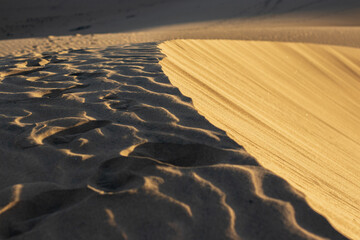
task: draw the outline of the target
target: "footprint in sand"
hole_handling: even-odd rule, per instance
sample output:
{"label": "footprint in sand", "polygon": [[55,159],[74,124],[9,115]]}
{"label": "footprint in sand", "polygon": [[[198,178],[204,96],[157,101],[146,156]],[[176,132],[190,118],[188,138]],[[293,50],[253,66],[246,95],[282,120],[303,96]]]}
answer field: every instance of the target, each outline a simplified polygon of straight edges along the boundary
{"label": "footprint in sand", "polygon": [[85,88],[89,86],[89,84],[80,84],[78,85],[74,85],[70,87],[66,88],[56,89],[50,90],[50,93],[45,94],[41,97],[51,98],[55,98],[60,97],[64,94],[66,93],[70,93],[69,90],[74,89],[80,89]]}
{"label": "footprint in sand", "polygon": [[44,142],[48,142],[55,145],[67,143],[71,142],[81,134],[89,131],[94,129],[103,127],[109,124],[111,124],[111,121],[105,120],[93,120],[82,124],[71,127],[56,133],[47,137],[43,139]]}
{"label": "footprint in sand", "polygon": [[68,209],[82,201],[92,193],[85,189],[60,189],[56,186],[48,183],[37,183],[35,184],[16,185],[11,189],[14,195],[15,190],[18,189],[19,199],[17,199],[16,206],[12,208],[0,215],[0,239],[6,239],[25,234],[43,223],[49,217]]}

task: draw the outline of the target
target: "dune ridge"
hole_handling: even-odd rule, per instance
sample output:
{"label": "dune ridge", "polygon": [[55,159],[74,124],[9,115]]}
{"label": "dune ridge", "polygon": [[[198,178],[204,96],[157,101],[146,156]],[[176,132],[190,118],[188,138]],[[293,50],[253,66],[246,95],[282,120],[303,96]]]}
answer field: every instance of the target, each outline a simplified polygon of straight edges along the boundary
{"label": "dune ridge", "polygon": [[[204,22],[160,27],[148,29],[144,29],[127,33],[89,34],[80,33],[76,34],[60,36],[51,36],[40,38],[30,38],[6,40],[0,40],[0,57],[11,56],[21,56],[29,54],[36,56],[45,52],[59,52],[63,51],[87,48],[100,48],[118,45],[171,40],[176,39],[222,39],[247,40],[293,42],[302,42],[326,44],[355,47],[360,47],[360,27],[356,26],[347,27],[345,26],[299,26],[261,27],[262,23],[240,27],[234,23],[214,22]],[[282,21],[287,22],[288,18]]]}
{"label": "dune ridge", "polygon": [[360,3],[356,0],[304,0],[300,1],[286,0],[247,0],[243,1],[233,0],[186,0],[182,1],[166,0],[135,0],[129,1],[108,0],[106,4],[96,0],[88,0],[85,5],[82,0],[65,1],[39,0],[35,3],[23,0],[3,0],[0,10],[0,56],[12,55],[37,54],[47,51],[58,51],[91,47],[103,47],[121,44],[138,43],[170,40],[175,39],[226,39],[301,42],[332,44],[345,46],[360,47]]}
{"label": "dune ridge", "polygon": [[35,56],[14,56],[1,58],[0,99],[0,157],[0,239],[7,239],[329,239],[346,239],[329,224],[326,219],[312,210],[306,202],[303,195],[282,179],[265,169],[238,144],[198,113],[191,100],[170,83],[159,62],[164,56],[158,47],[158,43],[142,43],[95,49],[83,49],[58,52],[48,52]]}
{"label": "dune ridge", "polygon": [[164,71],[174,85],[178,87],[183,94],[193,99],[195,108],[213,124],[227,132],[230,137],[240,144],[264,166],[290,182],[294,187],[304,193],[311,206],[327,218],[334,227],[352,239],[360,239],[360,170],[359,160],[360,156],[360,80],[360,49],[317,44],[269,42],[219,40],[173,40],[160,44],[161,51],[168,56],[160,62]]}

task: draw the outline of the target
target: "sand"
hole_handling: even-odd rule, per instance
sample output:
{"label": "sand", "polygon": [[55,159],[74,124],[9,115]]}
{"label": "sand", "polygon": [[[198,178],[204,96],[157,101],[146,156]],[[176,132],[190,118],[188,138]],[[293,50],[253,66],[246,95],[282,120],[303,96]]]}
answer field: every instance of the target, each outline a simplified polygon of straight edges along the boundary
{"label": "sand", "polygon": [[23,0],[3,0],[0,10],[0,56],[34,54],[40,54],[46,51],[59,51],[73,49],[104,47],[122,44],[162,41],[173,39],[223,39],[302,42],[317,43],[356,47],[360,48],[360,2],[356,0],[344,0],[340,2],[336,0],[303,0],[299,1],[287,0],[248,0],[244,1],[232,0],[184,0],[180,1],[170,0],[135,0],[129,1],[107,0],[106,4],[96,0],[87,0],[84,5],[84,0],[61,1],[53,0],[38,0],[34,2]]}
{"label": "sand", "polygon": [[64,239],[69,238],[146,239],[318,239],[322,237],[343,239],[326,220],[307,205],[303,195],[283,180],[264,168],[239,145],[197,113],[190,99],[184,96],[172,85],[162,71],[159,61],[163,56],[155,43],[86,50],[79,50],[41,55],[37,58],[6,58],[1,60],[12,64],[3,75],[1,83],[1,156],[8,161],[1,161],[1,223],[0,234],[3,239]]}
{"label": "sand", "polygon": [[358,161],[360,145],[360,66],[359,61],[360,49],[322,45],[287,43],[213,40],[175,40],[161,44],[162,51],[168,56],[161,63],[164,71],[174,85],[178,87],[183,94],[192,98],[196,109],[217,127],[226,131],[229,136],[240,144],[264,166],[285,179],[305,194],[311,206],[330,220],[339,230],[355,238],[360,237],[360,211],[358,207],[360,202],[360,166]]}
{"label": "sand", "polygon": [[[272,239],[359,239],[359,91],[360,6],[358,1],[314,0],[294,1],[174,0],[95,1],[3,0],[0,11],[0,239]],[[231,39],[235,40],[192,40],[188,39]]]}

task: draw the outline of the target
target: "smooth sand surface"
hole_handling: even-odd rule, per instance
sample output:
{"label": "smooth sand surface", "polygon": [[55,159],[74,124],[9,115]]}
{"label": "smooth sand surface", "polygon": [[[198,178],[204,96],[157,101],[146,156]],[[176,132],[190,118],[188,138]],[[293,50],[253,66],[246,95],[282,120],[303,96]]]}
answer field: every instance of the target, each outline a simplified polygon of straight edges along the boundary
{"label": "smooth sand surface", "polygon": [[174,85],[178,87],[183,94],[192,98],[196,109],[212,123],[221,129],[225,130],[230,137],[240,144],[264,166],[288,181],[296,188],[305,194],[306,198],[314,209],[325,216],[337,229],[353,239],[360,239],[360,150],[360,49],[311,44],[220,40],[175,40],[163,43],[159,46],[167,56],[161,62],[164,71]]}
{"label": "smooth sand surface", "polygon": [[29,1],[25,0],[2,0],[0,11],[1,20],[0,39],[9,39],[46,37],[50,35],[58,36],[79,34],[91,34],[137,32],[160,27],[167,27],[177,25],[186,25],[186,28],[176,28],[183,31],[206,29],[209,34],[213,28],[232,28],[237,30],[247,26],[256,27],[304,26],[359,27],[360,23],[359,15],[360,2],[356,0],[321,0],[303,0],[299,1],[287,0],[186,0],[179,1],[173,0],[134,0],[130,1],[108,0],[104,2],[96,0],[74,0],[70,1],[46,0]]}

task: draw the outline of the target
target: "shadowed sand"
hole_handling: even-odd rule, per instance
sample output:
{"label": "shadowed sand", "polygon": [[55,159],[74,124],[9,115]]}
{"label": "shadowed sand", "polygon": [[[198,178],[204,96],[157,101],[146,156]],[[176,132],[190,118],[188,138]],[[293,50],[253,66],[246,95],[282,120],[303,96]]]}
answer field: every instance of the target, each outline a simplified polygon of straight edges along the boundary
{"label": "shadowed sand", "polygon": [[360,11],[360,3],[356,0],[344,0],[340,2],[336,0],[303,0],[299,1],[287,0],[245,0],[241,1],[235,0],[184,0],[180,1],[170,0],[134,0],[130,1],[108,0],[104,2],[96,0],[74,0],[70,1],[40,0],[33,2],[25,0],[2,0],[0,11],[1,20],[0,25],[0,39],[33,38],[45,37],[52,35],[94,34],[136,32],[146,32],[150,29],[166,29],[163,34],[174,29],[181,32],[192,30],[198,31],[202,29],[211,34],[213,28],[222,28],[238,30],[244,27],[254,27],[309,26],[322,26],[359,27],[360,23],[359,15]]}
{"label": "shadowed sand", "polygon": [[321,216],[309,207],[302,194],[293,188],[285,181],[264,168],[239,145],[229,138],[224,132],[211,124],[195,110],[189,97],[183,96],[177,88],[172,85],[162,71],[159,62],[164,56],[157,47],[157,43],[145,43],[98,49],[86,49],[44,53],[36,56],[14,56],[1,58],[0,101],[0,156],[0,239],[199,239],[347,239],[340,234]]}
{"label": "shadowed sand", "polygon": [[216,126],[226,131],[229,136],[240,144],[263,165],[288,181],[297,189],[303,192],[311,205],[331,222],[335,228],[353,239],[360,239],[360,162],[360,60],[360,49],[334,46],[292,43],[217,40],[176,40],[166,42],[160,45],[163,53],[167,55],[161,62],[164,71],[172,83],[180,89],[183,94],[192,98],[196,109]]}

